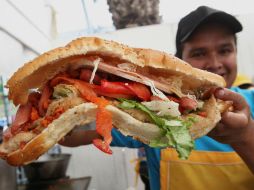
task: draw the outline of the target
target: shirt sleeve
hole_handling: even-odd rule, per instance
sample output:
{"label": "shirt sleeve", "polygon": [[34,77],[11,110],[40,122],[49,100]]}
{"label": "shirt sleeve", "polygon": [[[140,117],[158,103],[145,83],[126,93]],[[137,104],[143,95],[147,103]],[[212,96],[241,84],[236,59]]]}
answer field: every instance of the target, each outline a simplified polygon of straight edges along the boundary
{"label": "shirt sleeve", "polygon": [[115,129],[112,130],[112,135],[113,139],[111,143],[111,146],[125,147],[132,148],[139,148],[144,146],[144,144],[138,141],[133,139],[130,137],[122,135],[122,134]]}

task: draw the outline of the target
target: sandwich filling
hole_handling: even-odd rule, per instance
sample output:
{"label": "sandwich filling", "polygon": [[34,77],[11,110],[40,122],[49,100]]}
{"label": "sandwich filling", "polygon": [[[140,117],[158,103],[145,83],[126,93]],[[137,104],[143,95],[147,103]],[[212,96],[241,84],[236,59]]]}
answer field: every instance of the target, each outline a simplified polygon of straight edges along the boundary
{"label": "sandwich filling", "polygon": [[[105,153],[112,154],[110,144],[112,140],[111,131],[113,127],[111,112],[106,109],[107,105],[112,105],[122,110],[141,122],[155,124],[160,128],[161,136],[148,142],[151,147],[172,147],[176,148],[180,158],[187,159],[194,146],[193,140],[189,132],[192,125],[197,122],[196,118],[190,115],[198,115],[202,117],[207,117],[207,113],[203,110],[204,100],[201,100],[204,90],[199,89],[195,91],[181,91],[181,78],[177,76],[172,76],[171,80],[163,80],[163,77],[156,77],[156,74],[148,76],[145,68],[138,67],[129,63],[121,62],[115,62],[109,63],[101,57],[95,56],[87,56],[69,62],[70,67],[66,70],[58,74],[51,79],[39,89],[30,93],[26,104],[19,106],[15,119],[11,126],[4,134],[4,139],[5,149],[9,152],[22,148],[30,141],[44,130],[51,123],[67,110],[86,102],[91,102],[97,105],[96,124],[96,132],[102,137],[99,139],[94,139],[93,144]],[[140,72],[142,68],[144,71]],[[14,136],[16,137],[14,142]]]}

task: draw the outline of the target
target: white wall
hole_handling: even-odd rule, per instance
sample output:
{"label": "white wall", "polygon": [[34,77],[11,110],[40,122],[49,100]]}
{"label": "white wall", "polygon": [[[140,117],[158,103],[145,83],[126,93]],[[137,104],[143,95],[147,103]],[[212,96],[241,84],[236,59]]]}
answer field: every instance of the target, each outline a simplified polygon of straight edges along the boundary
{"label": "white wall", "polygon": [[[135,164],[130,162],[137,157],[136,149],[120,148],[112,148],[113,152],[113,155],[107,155],[99,150],[92,145],[74,148],[70,148],[62,147],[62,151],[65,153],[71,153],[72,155],[68,169],[67,174],[72,177],[76,178],[86,176],[91,176],[92,178],[91,183],[89,187],[90,190],[125,190],[131,187],[134,187],[135,175],[136,174],[134,170]],[[140,180],[138,184],[138,189],[143,189],[143,185]]]}
{"label": "white wall", "polygon": [[0,50],[1,54],[0,59],[0,75],[7,77],[9,77],[14,71],[18,69],[19,66],[23,65],[24,62],[30,60],[36,56],[37,54],[34,53],[34,52],[27,48],[14,38],[4,31],[0,29]]}
{"label": "white wall", "polygon": [[[24,44],[35,51],[36,52],[41,53],[47,50],[50,46],[50,37],[46,34],[48,33],[41,32],[40,28],[40,24],[36,25],[31,18],[35,18],[35,16],[30,16],[29,20],[23,13],[26,9],[31,9],[31,7],[27,3],[28,6],[20,8],[17,6],[12,4],[12,1],[2,0],[0,2],[0,28],[2,28],[14,36]],[[48,11],[43,12],[45,13],[38,12],[38,17],[39,17],[41,21],[38,20],[38,23],[44,23],[43,20],[46,19],[46,23],[50,26],[51,25],[51,21],[47,19],[47,15],[50,14]],[[47,9],[46,7],[45,10]]]}
{"label": "white wall", "polygon": [[[66,174],[74,178],[77,178],[85,176],[91,176],[92,178],[89,190],[125,190],[135,186],[136,173],[134,169],[135,167],[135,163],[131,163],[137,158],[137,150],[135,149],[112,147],[113,154],[109,155],[104,153],[98,149],[93,145],[90,145],[73,148],[61,147],[63,153],[68,153],[72,154],[69,166]],[[93,124],[82,127],[82,130],[87,129],[95,129],[95,125]],[[137,190],[143,189],[143,184],[139,178]]]}
{"label": "white wall", "polygon": [[251,77],[253,82],[254,82],[254,34],[254,24],[253,26],[254,20],[254,14],[247,14],[243,15],[239,15],[239,17],[238,17],[241,22],[243,26],[243,30],[238,36],[238,69],[239,73],[246,74],[246,75]]}

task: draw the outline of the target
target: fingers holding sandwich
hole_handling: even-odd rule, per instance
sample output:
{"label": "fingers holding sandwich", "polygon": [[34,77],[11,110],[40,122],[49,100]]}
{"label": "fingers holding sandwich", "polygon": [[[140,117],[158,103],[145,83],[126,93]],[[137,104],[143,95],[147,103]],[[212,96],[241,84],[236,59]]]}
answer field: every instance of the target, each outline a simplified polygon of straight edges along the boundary
{"label": "fingers holding sandwich", "polygon": [[74,130],[72,131],[58,142],[60,145],[68,147],[75,147],[83,145],[91,144],[92,143],[94,139],[101,139],[101,136],[96,133],[96,130]]}
{"label": "fingers holding sandwich", "polygon": [[249,137],[249,130],[254,127],[253,123],[254,123],[252,118],[251,120],[251,116],[250,109],[247,103],[243,97],[239,94],[228,89],[222,89],[220,88],[215,90],[215,97],[224,101],[232,101],[233,105],[233,111],[228,111],[222,114],[222,118],[218,125],[209,133],[209,136],[223,143],[233,144],[248,141]]}

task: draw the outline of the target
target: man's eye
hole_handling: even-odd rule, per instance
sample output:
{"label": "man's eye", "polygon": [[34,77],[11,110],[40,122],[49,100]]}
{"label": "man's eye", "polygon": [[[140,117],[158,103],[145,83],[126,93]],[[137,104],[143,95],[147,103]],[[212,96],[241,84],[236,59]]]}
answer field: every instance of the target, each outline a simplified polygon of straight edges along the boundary
{"label": "man's eye", "polygon": [[205,53],[203,52],[195,52],[191,54],[191,57],[195,58],[196,56],[196,58],[200,57],[205,56]]}
{"label": "man's eye", "polygon": [[232,50],[228,48],[224,48],[226,49],[222,49],[218,52],[222,55],[226,55],[232,52]]}

